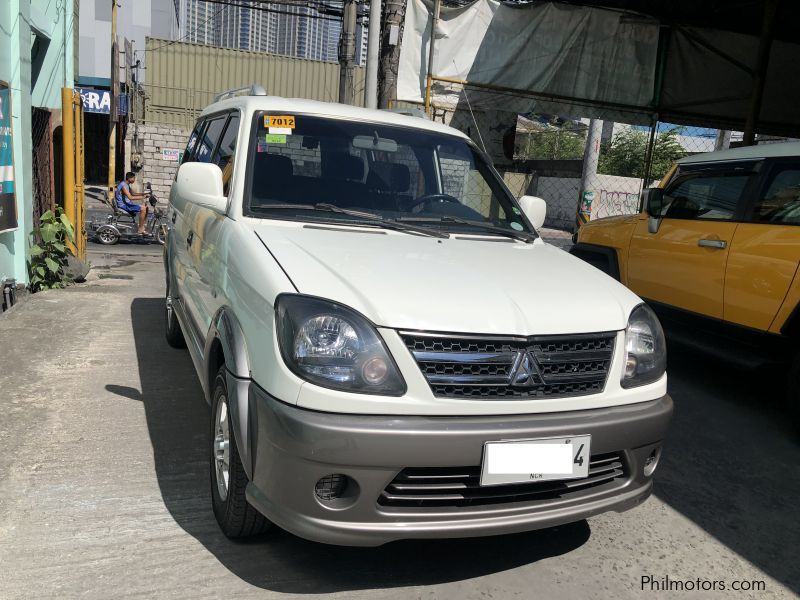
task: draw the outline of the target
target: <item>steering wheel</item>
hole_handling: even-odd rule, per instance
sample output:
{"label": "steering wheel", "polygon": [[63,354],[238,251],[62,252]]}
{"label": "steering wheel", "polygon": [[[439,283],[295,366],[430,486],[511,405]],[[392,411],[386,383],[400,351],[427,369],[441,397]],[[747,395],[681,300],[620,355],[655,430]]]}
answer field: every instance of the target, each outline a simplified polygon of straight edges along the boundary
{"label": "steering wheel", "polygon": [[441,203],[452,203],[461,204],[460,200],[449,194],[443,193],[431,193],[419,197],[413,200],[411,204],[405,209],[417,213],[426,205],[438,201]]}

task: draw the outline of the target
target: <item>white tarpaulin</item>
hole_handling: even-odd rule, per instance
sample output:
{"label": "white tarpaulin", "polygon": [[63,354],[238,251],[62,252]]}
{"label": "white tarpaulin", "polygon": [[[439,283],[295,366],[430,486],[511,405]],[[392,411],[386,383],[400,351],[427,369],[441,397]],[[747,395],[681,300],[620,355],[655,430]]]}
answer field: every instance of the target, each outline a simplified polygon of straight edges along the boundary
{"label": "white tarpaulin", "polygon": [[[463,8],[442,8],[434,48],[433,75],[471,82],[469,102],[497,108],[499,95],[504,97],[503,108],[520,111],[532,108],[531,97],[536,98],[539,111],[570,113],[569,107],[581,106],[580,115],[591,116],[592,108],[604,105],[602,117],[611,118],[610,110],[629,122],[649,123],[648,108],[653,99],[659,25],[653,21],[617,11],[551,3],[515,7],[492,0],[477,0]],[[398,77],[398,100],[416,102],[424,100],[433,5],[425,0],[409,0],[405,20]],[[459,101],[460,87],[440,83],[434,86],[433,104],[454,107]],[[479,86],[491,86],[491,92]]]}

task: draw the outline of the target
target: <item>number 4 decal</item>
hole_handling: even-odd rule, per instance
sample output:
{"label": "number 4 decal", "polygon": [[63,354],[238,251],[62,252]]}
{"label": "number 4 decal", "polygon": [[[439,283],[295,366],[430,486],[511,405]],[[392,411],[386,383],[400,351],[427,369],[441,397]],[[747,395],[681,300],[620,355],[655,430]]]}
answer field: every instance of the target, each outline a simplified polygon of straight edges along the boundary
{"label": "number 4 decal", "polygon": [[581,455],[582,452],[585,444],[581,444],[578,450],[575,455],[574,460],[574,464],[578,464],[579,466],[583,466],[584,459]]}

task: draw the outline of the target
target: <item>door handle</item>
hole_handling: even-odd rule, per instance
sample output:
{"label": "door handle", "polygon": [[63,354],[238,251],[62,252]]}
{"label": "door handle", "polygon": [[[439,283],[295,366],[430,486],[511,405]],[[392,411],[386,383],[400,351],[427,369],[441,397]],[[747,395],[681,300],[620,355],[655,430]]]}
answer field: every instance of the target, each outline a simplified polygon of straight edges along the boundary
{"label": "door handle", "polygon": [[174,210],[172,213],[171,220],[173,224],[176,222],[177,213]]}
{"label": "door handle", "polygon": [[705,247],[717,249],[722,249],[726,248],[727,242],[723,240],[713,239],[701,239],[697,241],[699,247]]}
{"label": "door handle", "polygon": [[193,239],[193,235],[194,237],[193,231],[190,231],[188,235],[186,240],[187,244],[187,246],[191,246]]}

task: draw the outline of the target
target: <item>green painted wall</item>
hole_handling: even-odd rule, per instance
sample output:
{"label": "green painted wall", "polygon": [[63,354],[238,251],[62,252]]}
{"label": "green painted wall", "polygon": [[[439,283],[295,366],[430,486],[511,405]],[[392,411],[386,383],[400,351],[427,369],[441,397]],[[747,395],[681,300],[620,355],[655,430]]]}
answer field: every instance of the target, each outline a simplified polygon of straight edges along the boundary
{"label": "green painted wall", "polygon": [[40,41],[32,46],[32,65],[34,69],[40,61],[41,66],[32,90],[32,106],[61,109],[61,87],[72,87],[75,78],[74,67],[74,36],[76,23],[72,17],[72,3],[62,0],[30,0],[31,21],[33,26],[46,32],[51,40],[46,45]]}
{"label": "green painted wall", "polygon": [[[74,35],[75,27],[72,2],[52,0],[0,0],[0,79],[9,83],[11,91],[16,200],[18,229],[0,234],[0,278],[15,278],[18,283],[27,283],[26,257],[32,228],[32,159],[31,109],[35,106],[58,110],[60,106],[60,89],[66,85],[71,88],[74,78]],[[32,74],[36,80],[34,86]]]}

